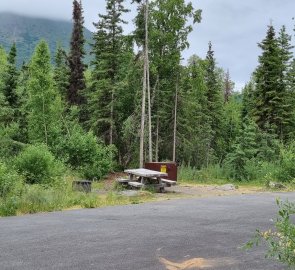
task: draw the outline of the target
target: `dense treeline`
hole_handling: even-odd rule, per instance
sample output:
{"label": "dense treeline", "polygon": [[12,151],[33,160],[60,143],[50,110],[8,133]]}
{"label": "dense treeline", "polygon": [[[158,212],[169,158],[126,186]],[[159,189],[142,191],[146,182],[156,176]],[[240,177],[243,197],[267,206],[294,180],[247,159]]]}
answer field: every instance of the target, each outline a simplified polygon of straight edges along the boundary
{"label": "dense treeline", "polygon": [[[73,0],[73,33],[69,53],[59,46],[55,55],[50,57],[48,46],[45,41],[40,41],[31,60],[20,69],[16,68],[17,50],[13,44],[9,53],[0,48],[0,139],[2,163],[12,164],[19,173],[23,174],[28,183],[38,183],[47,182],[51,174],[58,173],[57,167],[65,166],[90,179],[98,179],[111,170],[138,165],[140,160],[140,138],[144,139],[143,148],[144,160],[162,161],[172,160],[199,170],[213,167],[219,172],[219,176],[240,180],[270,179],[289,180],[295,177],[293,166],[295,159],[295,61],[292,51],[291,37],[284,26],[276,33],[273,26],[268,26],[266,36],[259,44],[260,49],[259,64],[250,80],[241,93],[234,92],[234,84],[231,80],[229,71],[218,67],[214,52],[214,44],[208,43],[208,51],[204,60],[193,54],[185,65],[181,58],[182,51],[189,46],[188,37],[194,26],[201,22],[201,11],[183,0],[133,1],[139,11],[134,21],[135,31],[127,35],[123,33],[124,15],[129,11],[122,0],[106,0],[106,13],[98,15],[93,36],[92,50],[93,60],[89,67],[84,64],[83,8],[80,1]],[[46,175],[35,167],[45,167],[52,163]],[[39,164],[44,152],[45,159],[44,165]],[[51,65],[51,57],[56,64]]]}

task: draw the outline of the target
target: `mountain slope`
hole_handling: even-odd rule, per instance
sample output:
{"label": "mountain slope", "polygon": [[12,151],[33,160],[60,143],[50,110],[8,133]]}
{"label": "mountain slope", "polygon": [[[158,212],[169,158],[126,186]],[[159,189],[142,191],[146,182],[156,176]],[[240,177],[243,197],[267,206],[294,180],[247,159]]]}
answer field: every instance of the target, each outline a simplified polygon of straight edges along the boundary
{"label": "mountain slope", "polygon": [[[55,53],[57,45],[60,44],[68,51],[72,29],[72,22],[60,21],[47,19],[27,17],[10,13],[0,13],[0,46],[4,47],[8,52],[13,42],[16,42],[17,50],[17,61],[20,66],[24,61],[27,62],[31,57],[34,51],[35,47],[41,39],[45,39],[48,43],[50,48],[52,59]],[[85,28],[84,30],[85,40],[90,41],[92,37],[92,33]],[[89,52],[89,44],[86,47],[86,52]],[[90,57],[86,56],[86,63],[89,58]]]}

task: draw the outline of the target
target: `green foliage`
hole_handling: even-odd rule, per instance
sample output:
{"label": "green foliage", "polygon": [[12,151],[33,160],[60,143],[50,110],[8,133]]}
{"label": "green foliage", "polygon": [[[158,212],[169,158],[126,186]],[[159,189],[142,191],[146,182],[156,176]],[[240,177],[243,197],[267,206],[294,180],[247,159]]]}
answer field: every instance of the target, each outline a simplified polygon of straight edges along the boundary
{"label": "green foliage", "polygon": [[18,80],[18,71],[16,67],[16,58],[17,54],[16,47],[15,43],[14,43],[11,48],[7,59],[8,61],[5,71],[3,75],[3,92],[5,96],[6,101],[7,101],[9,106],[13,108],[16,108],[18,104],[18,97],[16,92]]}
{"label": "green foliage", "polygon": [[[129,95],[127,91],[120,91],[125,82],[126,72],[130,66],[130,62],[133,57],[133,53],[132,49],[133,45],[129,38],[123,36],[123,31],[122,24],[126,23],[122,18],[129,10],[124,7],[124,0],[106,0],[106,15],[100,14],[98,23],[94,23],[96,30],[92,51],[95,57],[93,64],[93,68],[91,76],[91,84],[88,96],[90,105],[88,109],[91,115],[89,122],[90,128],[108,144],[120,144],[119,132],[121,131],[122,119],[120,119],[121,113],[124,113],[124,109],[119,112],[115,111],[120,105],[120,100]],[[125,90],[126,86],[122,88]]]}
{"label": "green foliage", "polygon": [[84,22],[82,5],[82,1],[73,0],[73,27],[71,39],[69,56],[68,58],[70,74],[69,79],[69,84],[67,94],[67,100],[70,105],[82,105],[85,101],[83,97],[81,91],[85,90],[85,79],[84,75],[85,67],[83,61],[85,53],[84,46],[85,43],[83,27]]}
{"label": "green foliage", "polygon": [[12,169],[9,169],[5,163],[0,162],[0,197],[3,197],[12,196],[18,193],[21,189],[22,184],[22,180],[21,176],[17,174],[17,172]]}
{"label": "green foliage", "polygon": [[295,142],[293,142],[289,145],[283,146],[280,147],[280,153],[278,165],[278,169],[275,176],[280,181],[285,182],[289,182],[294,179],[295,179],[295,170],[294,166],[295,162]]}
{"label": "green foliage", "polygon": [[11,121],[12,117],[11,115],[13,114],[12,110],[7,101],[5,95],[5,83],[3,78],[5,77],[7,65],[8,65],[7,59],[7,55],[4,49],[0,46],[0,128],[2,128],[6,123]]}
{"label": "green foliage", "polygon": [[282,140],[286,140],[290,135],[290,128],[293,124],[293,120],[294,110],[291,101],[288,82],[288,73],[290,68],[289,63],[292,55],[291,50],[292,47],[289,44],[289,38],[284,29],[282,29],[279,40],[276,36],[275,30],[273,26],[269,26],[266,37],[259,45],[262,50],[262,54],[259,58],[259,65],[255,72],[255,78],[256,86],[254,90],[254,106],[252,110],[252,114],[255,118],[256,123],[262,131],[267,131],[268,127],[271,126],[277,136]]}
{"label": "green foliage", "polygon": [[[239,136],[237,136],[235,145],[234,143],[231,150],[227,155],[223,164],[227,173],[228,177],[238,180],[244,181],[257,180],[263,180],[267,174],[267,178],[272,177],[274,181],[277,177],[277,169],[279,165],[280,155],[280,145],[276,135],[271,133],[271,131],[267,132],[261,132],[253,120],[246,116],[242,125]],[[268,173],[266,168],[269,168]]]}
{"label": "green foliage", "polygon": [[225,116],[223,122],[224,126],[223,127],[223,134],[227,134],[226,135],[224,139],[223,152],[228,153],[239,135],[240,129],[242,125],[241,112],[242,103],[240,99],[241,95],[238,93],[232,93],[227,102],[224,104],[224,108],[223,108]]}
{"label": "green foliage", "polygon": [[74,169],[76,169],[82,173],[85,178],[89,179],[99,179],[109,172],[113,167],[113,161],[115,153],[113,146],[106,147],[94,136],[92,132],[85,133],[77,124],[71,130],[69,135],[57,146],[59,154],[65,161],[68,164]]}
{"label": "green foliage", "polygon": [[41,41],[36,49],[29,67],[30,73],[30,77],[28,81],[28,90],[29,94],[26,106],[28,126],[28,134],[30,142],[35,143],[44,143],[48,145],[53,145],[56,141],[61,131],[61,122],[60,124],[62,108],[61,99],[59,94],[53,85],[53,81],[50,62],[50,57],[48,45],[45,41]]}
{"label": "green foliage", "polygon": [[[180,84],[182,74],[181,73],[182,69],[180,63],[182,51],[189,47],[188,37],[192,30],[194,24],[200,23],[200,20],[189,20],[197,14],[200,15],[201,11],[195,9],[191,3],[187,3],[183,0],[163,1],[158,0],[150,2],[150,23],[149,27],[150,31],[149,36],[150,38],[149,45],[151,52],[151,68],[153,72],[151,76],[155,80],[151,83],[152,89],[152,98],[154,95],[154,102],[152,110],[156,116],[154,119],[154,126],[157,126],[156,137],[158,148],[156,155],[160,160],[168,159],[172,159],[172,146],[174,130],[173,121],[174,117],[176,94],[176,90]],[[181,141],[181,134],[176,134],[177,141]],[[187,149],[187,140],[183,146]],[[197,91],[194,85],[192,91]],[[188,159],[193,158],[189,153]],[[143,40],[140,44],[144,45]]]}
{"label": "green foliage", "polygon": [[211,42],[209,42],[209,48],[206,57],[205,68],[205,72],[204,77],[207,90],[206,93],[207,101],[206,112],[208,116],[208,121],[210,125],[211,131],[211,139],[209,143],[210,148],[213,150],[215,155],[219,158],[223,157],[224,147],[223,133],[224,123],[224,111],[222,107],[224,103],[222,90],[222,86],[219,82],[218,77],[218,71],[216,67],[216,61],[214,57],[214,53]]}
{"label": "green foliage", "polygon": [[8,216],[49,211],[54,211],[71,208],[90,208],[133,203],[139,203],[143,200],[148,200],[152,198],[152,194],[147,192],[141,195],[132,197],[121,196],[116,193],[110,192],[104,195],[99,195],[95,193],[90,193],[76,192],[72,190],[72,185],[71,181],[63,181],[62,185],[45,187],[41,185],[25,185],[22,190],[22,192],[18,195],[9,196],[5,198],[0,198],[0,216]]}
{"label": "green foliage", "polygon": [[16,157],[14,161],[15,167],[19,173],[23,175],[26,183],[33,184],[52,184],[56,181],[58,176],[62,175],[63,171],[63,166],[61,162],[56,160],[52,153],[48,149],[46,145],[41,144],[39,145],[31,145],[27,147]]}
{"label": "green foliage", "polygon": [[12,123],[3,127],[0,127],[0,156],[4,159],[9,159],[19,153],[26,145],[26,144],[19,141],[15,140],[15,138],[18,138],[22,130],[21,129],[18,123],[12,122]]}
{"label": "green foliage", "polygon": [[68,58],[67,54],[62,47],[58,46],[55,56],[55,64],[53,77],[54,79],[54,84],[57,90],[64,99],[65,101],[67,92],[69,85],[69,73],[70,73],[68,65]]}
{"label": "green foliage", "polygon": [[17,214],[17,209],[19,204],[19,200],[17,196],[9,196],[11,197],[4,198],[0,198],[0,216],[13,216]]}
{"label": "green foliage", "polygon": [[221,165],[215,164],[217,165],[211,165],[205,168],[199,169],[187,165],[183,165],[179,167],[178,172],[178,178],[180,182],[187,182],[207,184],[222,184],[227,183],[228,179],[226,177],[226,173],[224,167],[219,166]]}
{"label": "green foliage", "polygon": [[24,214],[41,212],[48,211],[55,211],[59,210],[83,203],[87,196],[81,193],[73,192],[70,185],[64,182],[62,186],[45,187],[41,185],[27,185],[23,187],[22,193],[17,196],[11,196],[4,199],[0,200],[0,216],[11,216],[20,213]]}
{"label": "green foliage", "polygon": [[[0,76],[1,74],[0,78],[2,78],[3,78],[3,75],[5,71],[5,67],[7,66],[7,55],[5,51],[1,45],[0,48]],[[0,82],[0,88],[2,92],[4,90],[2,90],[4,85],[3,84],[3,80],[1,79]]]}
{"label": "green foliage", "polygon": [[237,139],[237,143],[233,145],[233,151],[228,154],[225,160],[225,164],[232,178],[240,180],[249,180],[251,176],[247,173],[251,173],[252,165],[256,164],[255,158],[258,152],[257,135],[257,128],[254,122],[246,118],[246,122],[243,123],[243,125],[240,136]]}
{"label": "green foliage", "polygon": [[276,230],[271,229],[264,231],[257,230],[255,237],[245,245],[245,248],[251,248],[255,245],[257,245],[262,241],[267,243],[268,250],[266,256],[269,258],[273,258],[288,266],[292,269],[295,267],[295,252],[294,254],[295,246],[295,225],[292,218],[293,218],[295,211],[295,204],[288,202],[283,202],[277,199],[277,204],[279,208],[278,216],[274,225]]}

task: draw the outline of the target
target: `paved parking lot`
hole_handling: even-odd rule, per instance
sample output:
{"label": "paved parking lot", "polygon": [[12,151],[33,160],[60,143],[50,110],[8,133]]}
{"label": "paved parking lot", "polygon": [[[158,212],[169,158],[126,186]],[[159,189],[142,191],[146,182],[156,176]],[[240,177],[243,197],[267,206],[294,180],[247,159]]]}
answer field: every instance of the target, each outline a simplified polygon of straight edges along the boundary
{"label": "paved parking lot", "polygon": [[136,270],[144,269],[149,270],[205,269],[236,270],[242,269],[257,270],[274,270],[285,268],[273,261],[264,259],[265,250],[262,246],[249,251],[241,250],[241,246],[250,239],[257,228],[262,229],[268,228],[274,223],[271,219],[275,218],[277,208],[274,199],[279,196],[284,199],[295,200],[295,193],[270,193],[258,194],[238,195],[219,197],[188,199],[181,199],[135,205],[79,210],[4,218],[0,218],[0,256],[1,264],[0,269],[26,269],[30,270],[51,269],[69,269]]}

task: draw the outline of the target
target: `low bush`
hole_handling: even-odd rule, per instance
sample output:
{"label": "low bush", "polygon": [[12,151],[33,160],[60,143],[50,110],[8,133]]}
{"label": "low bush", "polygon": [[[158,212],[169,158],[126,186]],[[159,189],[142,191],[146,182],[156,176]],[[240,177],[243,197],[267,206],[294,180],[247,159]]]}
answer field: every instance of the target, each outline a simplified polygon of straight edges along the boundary
{"label": "low bush", "polygon": [[275,175],[278,180],[284,182],[288,182],[295,178],[295,165],[294,167],[295,161],[295,142],[291,144],[280,148],[280,153],[279,160],[278,169]]}
{"label": "low bush", "polygon": [[20,197],[18,196],[12,196],[10,197],[0,198],[0,216],[13,216],[17,214],[17,211],[20,204]]}
{"label": "low bush", "polygon": [[17,171],[23,175],[26,183],[31,184],[53,184],[57,177],[63,173],[64,167],[60,161],[56,160],[52,153],[48,149],[46,145],[41,144],[37,145],[31,145],[25,148],[15,159],[14,163]]}
{"label": "low bush", "polygon": [[9,195],[11,196],[20,192],[22,187],[22,180],[21,176],[16,173],[13,169],[9,169],[5,163],[0,162],[0,197],[5,197]]}
{"label": "low bush", "polygon": [[113,169],[113,161],[115,153],[114,147],[110,146],[105,146],[95,137],[93,133],[85,133],[78,125],[71,130],[71,134],[62,141],[58,147],[59,156],[62,156],[66,163],[74,169],[79,171],[83,176],[90,180],[103,178],[102,177]]}

